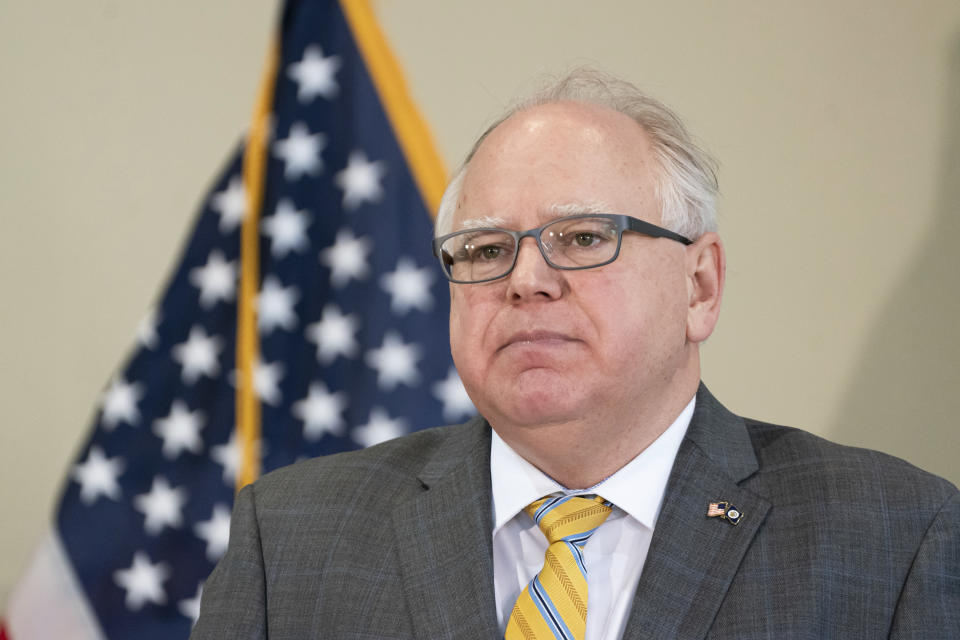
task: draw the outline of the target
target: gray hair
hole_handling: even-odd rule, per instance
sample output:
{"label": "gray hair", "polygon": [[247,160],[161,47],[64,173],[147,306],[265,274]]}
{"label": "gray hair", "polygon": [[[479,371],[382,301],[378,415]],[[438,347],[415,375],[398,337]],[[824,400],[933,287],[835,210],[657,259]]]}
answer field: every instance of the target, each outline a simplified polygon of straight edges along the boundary
{"label": "gray hair", "polygon": [[445,191],[438,210],[435,233],[439,236],[452,231],[453,213],[460,196],[468,165],[479,147],[493,130],[513,115],[528,108],[556,102],[581,102],[609,108],[626,115],[639,124],[649,136],[658,171],[656,177],[656,189],[661,208],[661,226],[696,240],[706,232],[716,230],[716,202],[718,191],[715,160],[694,142],[680,118],[665,105],[644,93],[631,83],[595,69],[579,68],[545,86],[528,97],[518,101],[490,125],[474,144]]}

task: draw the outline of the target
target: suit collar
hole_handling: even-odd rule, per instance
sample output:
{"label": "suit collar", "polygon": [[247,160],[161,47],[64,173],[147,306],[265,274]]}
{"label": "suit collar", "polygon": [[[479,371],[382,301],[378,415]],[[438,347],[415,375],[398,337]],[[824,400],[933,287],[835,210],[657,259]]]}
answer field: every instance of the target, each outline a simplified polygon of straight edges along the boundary
{"label": "suit collar", "polygon": [[490,426],[479,417],[463,425],[451,428],[437,450],[418,475],[422,490],[410,499],[396,505],[393,515],[393,524],[396,534],[396,547],[416,636],[435,638],[494,637],[499,636],[494,595],[491,537],[492,515],[489,469]]}
{"label": "suit collar", "polygon": [[715,470],[721,471],[734,482],[741,482],[758,470],[759,466],[751,439],[742,418],[728,411],[710,392],[702,382],[698,389],[696,406],[686,438],[717,466]]}
{"label": "suit collar", "polygon": [[[674,465],[624,636],[626,640],[654,637],[704,638],[727,592],[743,557],[760,528],[771,505],[766,500],[742,487],[741,483],[760,468],[743,420],[728,411],[701,385],[693,418]],[[744,515],[737,525],[706,515],[709,503],[725,500],[738,508]]]}
{"label": "suit collar", "polygon": [[465,477],[473,482],[485,483],[489,490],[489,460],[490,426],[482,416],[478,416],[463,424],[446,428],[446,436],[435,453],[424,465],[417,477],[426,488],[445,482],[461,482]]}

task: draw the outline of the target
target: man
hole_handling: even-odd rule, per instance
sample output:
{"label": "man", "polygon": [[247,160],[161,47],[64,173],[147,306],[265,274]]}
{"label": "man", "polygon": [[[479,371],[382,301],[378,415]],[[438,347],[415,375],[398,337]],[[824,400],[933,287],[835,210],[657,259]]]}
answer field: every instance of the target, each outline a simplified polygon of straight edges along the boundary
{"label": "man", "polygon": [[229,551],[207,582],[195,638],[691,638],[960,638],[960,496],[954,486],[883,454],[837,446],[799,431],[743,419],[727,412],[700,382],[699,347],[716,325],[724,283],[724,250],[714,224],[715,179],[710,163],[672,113],[625,82],[582,70],[522,103],[481,137],[443,198],[434,246],[451,286],[451,349],[464,385],[483,417],[459,426],[428,430],[360,452],[314,460],[267,475],[237,496]]}

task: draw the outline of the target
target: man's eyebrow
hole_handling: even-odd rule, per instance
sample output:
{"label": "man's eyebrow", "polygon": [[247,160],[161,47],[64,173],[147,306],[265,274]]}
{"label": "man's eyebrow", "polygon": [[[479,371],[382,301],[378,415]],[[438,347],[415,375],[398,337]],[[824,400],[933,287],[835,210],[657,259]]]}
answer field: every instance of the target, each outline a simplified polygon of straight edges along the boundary
{"label": "man's eyebrow", "polygon": [[[553,218],[571,215],[590,213],[608,213],[612,210],[606,203],[600,202],[589,203],[579,202],[568,202],[570,203],[554,204],[546,207],[541,217],[543,223],[547,223]],[[462,230],[482,228],[506,228],[506,222],[503,218],[496,216],[482,216],[463,220],[458,225],[457,230]]]}
{"label": "man's eyebrow", "polygon": [[462,220],[458,226],[458,230],[485,228],[493,227],[502,228],[504,227],[505,223],[504,219],[494,216],[485,216],[481,217]]}
{"label": "man's eyebrow", "polygon": [[580,202],[570,202],[572,203],[554,204],[546,209],[552,214],[558,216],[599,213],[611,213],[612,209],[607,203],[599,202],[588,203]]}

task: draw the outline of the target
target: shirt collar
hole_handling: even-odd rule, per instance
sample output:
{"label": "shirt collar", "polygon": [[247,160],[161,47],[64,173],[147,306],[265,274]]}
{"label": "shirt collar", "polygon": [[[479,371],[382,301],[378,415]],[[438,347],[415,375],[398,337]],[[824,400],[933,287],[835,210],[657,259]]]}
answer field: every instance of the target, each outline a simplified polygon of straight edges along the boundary
{"label": "shirt collar", "polygon": [[[494,534],[531,502],[551,493],[583,494],[587,493],[600,495],[646,527],[652,530],[658,517],[670,472],[693,413],[696,399],[695,395],[675,420],[657,439],[633,459],[599,484],[584,490],[568,490],[538,469],[517,453],[493,430],[490,461],[493,510]],[[643,487],[643,491],[637,491],[637,487]]]}

